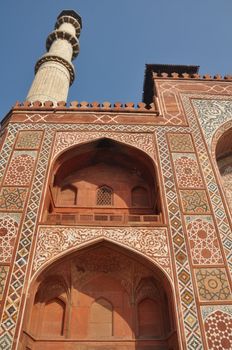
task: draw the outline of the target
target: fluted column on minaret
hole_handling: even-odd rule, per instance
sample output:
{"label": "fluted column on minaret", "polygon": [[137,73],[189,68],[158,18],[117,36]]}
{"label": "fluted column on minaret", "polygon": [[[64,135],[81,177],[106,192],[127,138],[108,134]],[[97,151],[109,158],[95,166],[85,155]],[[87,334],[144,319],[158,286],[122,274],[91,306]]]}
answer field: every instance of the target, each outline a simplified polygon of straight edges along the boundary
{"label": "fluted column on minaret", "polygon": [[81,17],[74,11],[70,10],[64,10],[58,17],[55,26],[55,30],[47,37],[46,46],[47,52],[37,61],[35,68],[35,77],[26,99],[32,102],[37,100],[42,102],[47,101],[52,101],[56,103],[59,101],[66,101],[68,96],[69,86],[73,83],[75,76],[75,70],[72,61],[79,53],[79,38],[82,25]]}

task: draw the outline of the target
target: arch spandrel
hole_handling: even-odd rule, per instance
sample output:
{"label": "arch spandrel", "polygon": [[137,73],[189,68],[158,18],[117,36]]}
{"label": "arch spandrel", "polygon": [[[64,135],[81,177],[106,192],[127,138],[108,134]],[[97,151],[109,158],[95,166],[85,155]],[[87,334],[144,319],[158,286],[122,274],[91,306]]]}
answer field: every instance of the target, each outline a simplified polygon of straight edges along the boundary
{"label": "arch spandrel", "polygon": [[207,96],[203,99],[193,95],[192,103],[195,110],[197,112],[198,118],[205,136],[208,147],[211,148],[213,137],[217,131],[222,128],[228,122],[230,122],[231,118],[232,105],[232,101],[227,99],[221,98],[218,96],[213,96],[211,95]]}
{"label": "arch spandrel", "polygon": [[133,228],[129,227],[107,228],[64,227],[58,227],[40,226],[38,233],[38,237],[36,250],[34,259],[33,268],[32,279],[42,271],[46,267],[58,259],[86,246],[94,244],[100,241],[108,241],[115,244],[130,250],[144,257],[158,267],[166,276],[171,283],[172,279],[172,272],[170,260],[170,255],[167,237],[167,232],[166,228]]}
{"label": "arch spandrel", "polygon": [[154,138],[153,134],[149,133],[144,134],[140,133],[127,133],[105,132],[81,132],[71,131],[69,132],[57,132],[54,143],[52,158],[53,161],[62,153],[75,146],[83,143],[95,141],[99,139],[105,138],[113,140],[133,147],[141,150],[151,157],[151,158],[155,163],[157,159],[154,143]]}

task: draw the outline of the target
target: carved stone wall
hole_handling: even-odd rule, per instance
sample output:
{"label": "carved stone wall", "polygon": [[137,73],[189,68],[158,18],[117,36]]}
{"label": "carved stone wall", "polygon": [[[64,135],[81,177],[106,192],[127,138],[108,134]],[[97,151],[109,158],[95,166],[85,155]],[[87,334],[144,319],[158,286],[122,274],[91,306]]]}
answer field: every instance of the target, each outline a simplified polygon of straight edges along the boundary
{"label": "carved stone wall", "polygon": [[58,258],[71,252],[76,248],[80,248],[88,244],[103,240],[108,240],[137,252],[148,258],[159,266],[171,277],[170,258],[170,254],[168,246],[167,235],[166,229],[160,228],[100,228],[64,227],[40,226],[38,233],[38,238],[36,251],[33,268],[34,273],[45,266],[50,262],[55,260]]}
{"label": "carved stone wall", "polygon": [[[232,242],[230,218],[215,162],[210,153],[211,142],[215,143],[213,136],[219,137],[219,128],[230,128],[231,110],[231,99],[225,83],[215,84],[172,81],[162,81],[159,89],[179,96],[171,99],[178,105],[175,111],[163,108],[168,96],[163,94],[161,107],[167,121],[170,113],[171,122],[161,125],[161,120],[133,125],[128,123],[73,123],[62,110],[62,124],[57,118],[56,113],[41,111],[17,112],[18,122],[9,124],[0,155],[0,177],[1,181],[0,198],[0,254],[1,259],[0,280],[2,301],[1,310],[0,347],[7,349],[17,349],[24,304],[23,293],[27,294],[33,277],[52,262],[89,244],[93,244],[105,239],[145,257],[152,263],[161,268],[174,283],[174,295],[177,308],[177,326],[180,336],[182,349],[215,349],[219,346],[232,347],[232,341],[226,333],[231,321],[231,300]],[[165,225],[153,228],[129,227],[94,227],[46,226],[39,223],[48,176],[52,165],[51,161],[64,151],[78,144],[98,139],[105,137],[139,148],[145,152],[156,162],[161,186],[162,199],[166,217]],[[217,331],[212,331],[220,318],[223,326]],[[202,90],[198,93],[193,91],[193,86],[197,86]],[[19,159],[22,167],[17,167]],[[226,94],[220,97],[221,92]]]}

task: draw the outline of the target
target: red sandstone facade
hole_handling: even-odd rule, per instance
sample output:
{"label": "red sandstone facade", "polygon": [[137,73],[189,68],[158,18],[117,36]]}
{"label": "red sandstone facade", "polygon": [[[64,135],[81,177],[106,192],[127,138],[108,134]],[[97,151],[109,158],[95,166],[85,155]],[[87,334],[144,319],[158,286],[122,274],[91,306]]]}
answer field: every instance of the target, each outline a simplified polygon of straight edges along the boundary
{"label": "red sandstone facade", "polygon": [[144,85],[144,102],[135,107],[132,103],[122,104],[74,102],[69,106],[62,102],[55,106],[51,102],[17,103],[2,122],[2,137],[0,157],[0,207],[1,309],[0,348],[26,350],[123,349],[127,350],[232,349],[232,300],[231,287],[232,251],[231,222],[232,200],[232,142],[232,86],[231,77],[201,77],[184,66],[168,66],[148,65]]}

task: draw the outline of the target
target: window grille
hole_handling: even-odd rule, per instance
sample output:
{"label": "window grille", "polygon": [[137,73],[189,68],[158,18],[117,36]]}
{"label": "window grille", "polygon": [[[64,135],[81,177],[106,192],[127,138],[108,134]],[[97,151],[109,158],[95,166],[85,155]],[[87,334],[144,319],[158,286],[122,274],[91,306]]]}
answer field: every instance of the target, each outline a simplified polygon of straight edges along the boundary
{"label": "window grille", "polygon": [[97,205],[102,206],[108,206],[113,204],[113,194],[112,189],[106,186],[101,186],[97,191]]}

